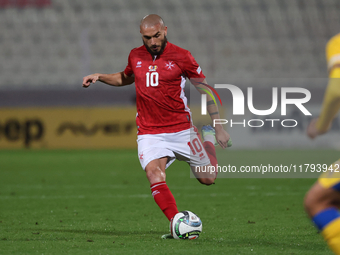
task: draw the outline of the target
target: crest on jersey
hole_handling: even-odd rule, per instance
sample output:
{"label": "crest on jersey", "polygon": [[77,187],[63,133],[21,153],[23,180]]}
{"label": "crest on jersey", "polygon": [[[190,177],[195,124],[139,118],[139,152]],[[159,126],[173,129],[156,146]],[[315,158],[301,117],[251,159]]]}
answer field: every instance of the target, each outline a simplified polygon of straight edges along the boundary
{"label": "crest on jersey", "polygon": [[165,65],[167,69],[168,70],[172,70],[173,67],[175,67],[175,64],[173,64],[173,61],[167,61],[169,62],[165,64]]}
{"label": "crest on jersey", "polygon": [[150,65],[149,67],[149,71],[152,72],[152,71],[156,71],[158,67],[156,66],[158,65]]}

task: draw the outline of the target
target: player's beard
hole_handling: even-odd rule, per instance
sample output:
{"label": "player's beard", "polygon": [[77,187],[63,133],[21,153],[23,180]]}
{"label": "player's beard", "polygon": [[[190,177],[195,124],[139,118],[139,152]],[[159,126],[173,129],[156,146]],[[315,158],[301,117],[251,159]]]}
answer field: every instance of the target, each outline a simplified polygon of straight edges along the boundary
{"label": "player's beard", "polygon": [[166,46],[167,42],[167,38],[165,35],[163,41],[162,39],[160,50],[157,52],[156,52],[152,49],[146,45],[146,44],[143,40],[143,43],[146,48],[151,55],[161,55],[163,52]]}

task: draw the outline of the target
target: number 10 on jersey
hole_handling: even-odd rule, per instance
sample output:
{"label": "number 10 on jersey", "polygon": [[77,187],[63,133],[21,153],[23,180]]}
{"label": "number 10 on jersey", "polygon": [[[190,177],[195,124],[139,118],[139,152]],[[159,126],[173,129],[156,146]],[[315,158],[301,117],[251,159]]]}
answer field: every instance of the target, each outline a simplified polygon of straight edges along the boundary
{"label": "number 10 on jersey", "polygon": [[153,86],[153,87],[158,86],[159,82],[159,73],[157,72],[147,72],[146,75],[146,87]]}

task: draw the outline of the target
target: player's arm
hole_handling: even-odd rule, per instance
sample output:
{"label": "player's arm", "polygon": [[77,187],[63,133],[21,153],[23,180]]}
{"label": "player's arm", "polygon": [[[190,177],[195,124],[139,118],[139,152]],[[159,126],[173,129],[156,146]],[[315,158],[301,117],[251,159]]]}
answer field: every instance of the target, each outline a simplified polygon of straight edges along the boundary
{"label": "player's arm", "polygon": [[330,77],[323,101],[321,112],[318,119],[313,119],[308,127],[307,132],[308,136],[313,139],[317,136],[326,133],[329,129],[333,120],[336,116],[340,109],[340,68],[336,68],[331,71]]}
{"label": "player's arm", "polygon": [[313,119],[309,125],[307,129],[307,135],[313,139],[317,136],[326,133],[329,129],[333,120],[337,114],[340,108],[340,44],[340,33],[330,39],[326,47],[326,55],[327,63],[329,74],[329,80],[322,105],[321,112],[318,119]]}
{"label": "player's arm", "polygon": [[86,76],[83,79],[83,87],[87,88],[88,87],[89,87],[91,83],[95,83],[96,81],[100,81],[106,84],[113,86],[123,86],[132,84],[134,81],[134,76],[128,76],[123,72],[117,72],[119,73],[109,74],[103,74],[97,73]]}
{"label": "player's arm", "polygon": [[[209,114],[213,123],[215,119],[220,119],[220,116],[218,106],[215,104],[213,98],[205,91],[209,91],[210,95],[212,92],[207,86],[203,85],[207,83],[205,79],[201,82],[195,82],[195,79],[191,79],[192,83],[201,94],[206,94],[207,96],[207,111]],[[221,124],[215,124],[215,132],[216,140],[219,144],[224,149],[228,147],[228,140],[230,139],[230,135],[226,132]]]}

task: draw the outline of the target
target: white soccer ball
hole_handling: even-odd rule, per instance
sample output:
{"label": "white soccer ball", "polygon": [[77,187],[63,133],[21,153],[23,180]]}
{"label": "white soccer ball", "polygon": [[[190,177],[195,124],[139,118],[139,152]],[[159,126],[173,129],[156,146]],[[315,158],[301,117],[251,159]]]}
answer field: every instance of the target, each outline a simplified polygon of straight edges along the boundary
{"label": "white soccer ball", "polygon": [[202,223],[200,219],[197,215],[190,211],[183,211],[178,213],[173,217],[173,218],[170,223],[170,231],[172,235],[175,239],[197,239],[202,231]]}

